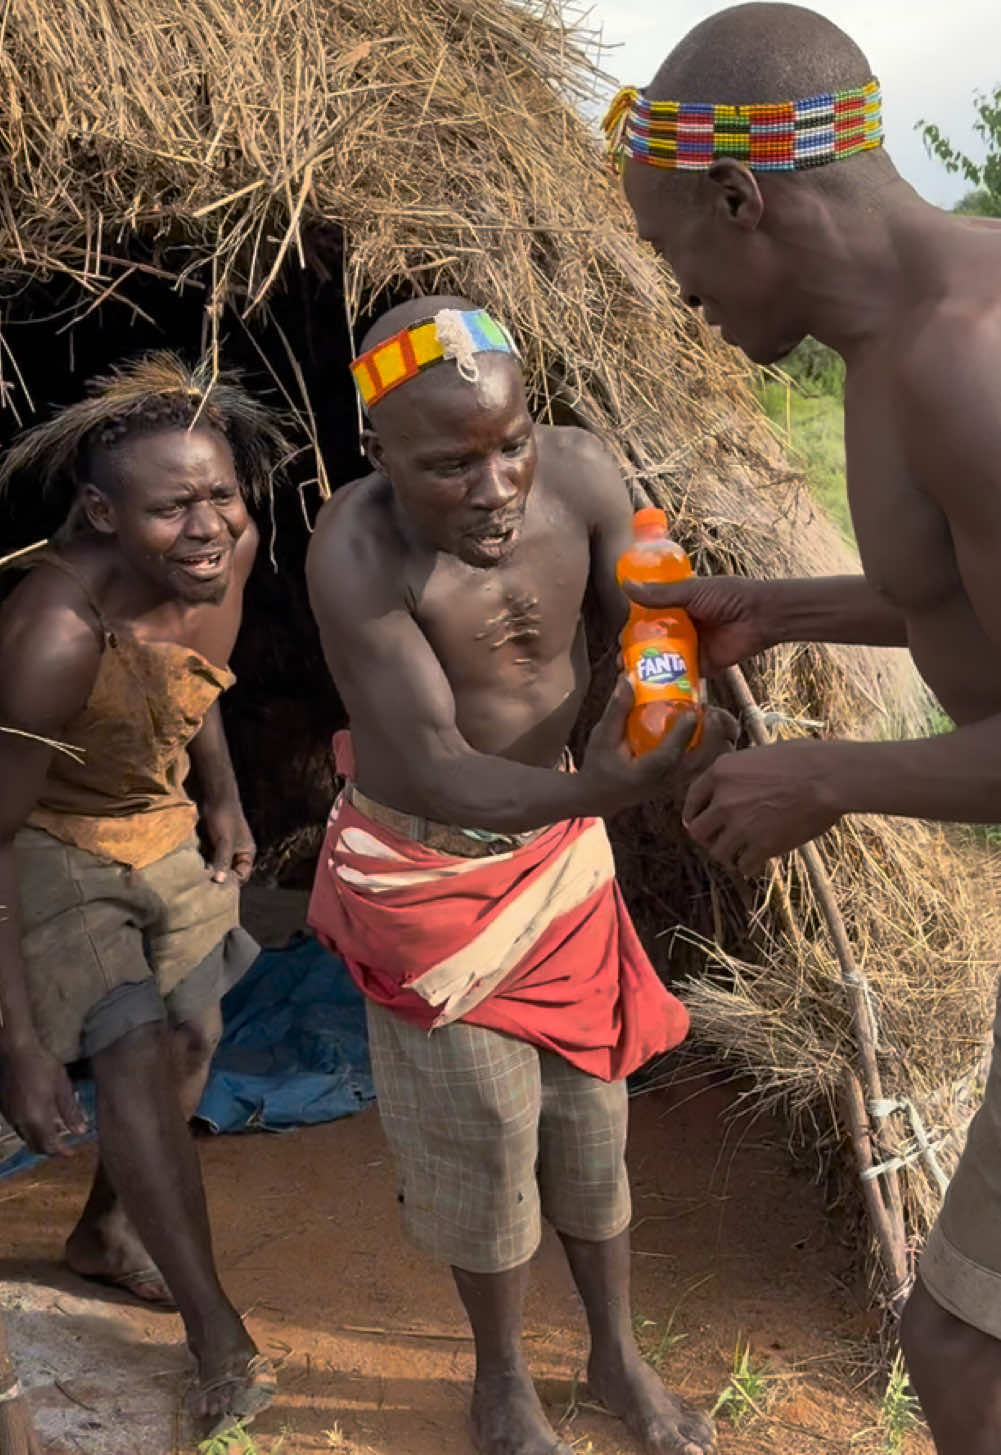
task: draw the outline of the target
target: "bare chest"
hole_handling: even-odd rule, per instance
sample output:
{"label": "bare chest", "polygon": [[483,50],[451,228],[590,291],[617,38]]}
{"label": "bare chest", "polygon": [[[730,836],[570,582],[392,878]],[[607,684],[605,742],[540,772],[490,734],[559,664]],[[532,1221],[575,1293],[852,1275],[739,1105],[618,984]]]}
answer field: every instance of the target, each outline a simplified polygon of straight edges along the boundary
{"label": "bare chest", "polygon": [[909,617],[923,615],[955,597],[961,585],[948,523],[938,504],[921,488],[902,430],[906,426],[893,414],[887,385],[873,371],[846,394],[846,452],[849,501],[860,554],[867,579],[877,592]]}
{"label": "bare chest", "polygon": [[417,619],[451,680],[469,684],[532,679],[554,663],[569,656],[578,637],[582,604],[589,576],[590,560],[586,531],[566,539],[538,534],[521,542],[510,560],[489,569],[475,569],[453,559],[437,564],[415,606]]}

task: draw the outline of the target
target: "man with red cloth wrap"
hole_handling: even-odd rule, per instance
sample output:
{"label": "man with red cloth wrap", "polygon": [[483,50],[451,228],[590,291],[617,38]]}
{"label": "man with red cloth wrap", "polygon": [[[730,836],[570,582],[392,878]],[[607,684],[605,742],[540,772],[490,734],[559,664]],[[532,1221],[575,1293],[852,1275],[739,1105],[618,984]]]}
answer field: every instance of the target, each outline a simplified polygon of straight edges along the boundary
{"label": "man with red cloth wrap", "polygon": [[339,492],[320,516],[307,563],[310,594],[328,663],[351,718],[334,745],[344,789],[334,806],[316,875],[309,921],[321,940],[342,954],[367,999],[373,1067],[383,1124],[397,1160],[406,1228],[418,1244],[450,1265],[473,1329],[478,1363],[472,1405],[473,1438],[484,1455],[568,1455],[545,1416],[524,1361],[520,1322],[528,1269],[546,1216],[561,1237],[590,1322],[590,1392],[624,1419],[648,1455],[706,1455],[715,1448],[711,1424],[664,1388],[635,1348],[629,1305],[629,1190],[624,1161],[628,1075],[687,1034],[687,1013],[655,976],[617,890],[603,817],[677,788],[732,743],[732,722],[712,713],[699,749],[687,754],[695,723],[685,718],[657,750],[633,760],[622,739],[630,691],[620,683],[576,773],[565,750],[590,679],[582,607],[590,591],[610,639],[626,618],[614,566],[631,539],[630,497],[610,455],[584,430],[535,426],[528,412],[520,363],[510,336],[489,314],[462,300],[432,296],[392,309],[370,331],[351,369],[371,422],[364,441],[374,473]]}

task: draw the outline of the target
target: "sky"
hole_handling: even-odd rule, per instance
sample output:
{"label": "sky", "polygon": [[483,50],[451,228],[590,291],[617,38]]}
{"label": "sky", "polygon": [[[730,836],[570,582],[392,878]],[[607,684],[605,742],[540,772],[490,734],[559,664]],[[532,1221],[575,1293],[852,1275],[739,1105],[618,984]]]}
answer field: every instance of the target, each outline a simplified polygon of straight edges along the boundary
{"label": "sky", "polygon": [[[812,6],[847,31],[866,53],[883,88],[886,144],[900,172],[927,200],[948,208],[970,188],[962,177],[950,176],[939,161],[928,157],[915,124],[920,118],[937,123],[948,138],[976,161],[983,159],[983,145],[972,131],[974,92],[1001,84],[1001,5],[998,0],[812,0]],[[726,0],[591,0],[589,25],[601,28],[606,47],[602,67],[623,82],[641,86],[650,80],[661,60],[689,28],[723,6]]]}

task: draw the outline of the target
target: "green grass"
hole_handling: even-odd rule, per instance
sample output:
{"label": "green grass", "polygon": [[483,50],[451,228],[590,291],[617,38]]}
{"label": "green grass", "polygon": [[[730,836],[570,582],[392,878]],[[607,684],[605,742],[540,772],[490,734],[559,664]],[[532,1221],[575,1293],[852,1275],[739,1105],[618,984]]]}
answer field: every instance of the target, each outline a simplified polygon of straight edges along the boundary
{"label": "green grass", "polygon": [[739,1340],[734,1352],[729,1381],[717,1399],[711,1411],[711,1416],[725,1415],[735,1425],[739,1425],[750,1416],[763,1414],[772,1398],[775,1377],[769,1374],[763,1365],[757,1364],[752,1357],[749,1343],[742,1345]]}
{"label": "green grass", "polygon": [[243,1424],[236,1423],[219,1436],[202,1441],[197,1447],[198,1455],[280,1455],[285,1443],[285,1435],[280,1435],[276,1443],[266,1449],[256,1443]]}
{"label": "green grass", "polygon": [[906,1436],[919,1425],[919,1403],[910,1386],[902,1355],[898,1352],[891,1370],[880,1413],[880,1429],[883,1439],[882,1455],[902,1455]]}
{"label": "green grass", "polygon": [[638,1315],[633,1317],[633,1334],[644,1360],[658,1373],[662,1373],[666,1359],[671,1350],[688,1338],[688,1334],[678,1328],[678,1315],[683,1304],[690,1296],[710,1280],[713,1275],[707,1275],[696,1281],[684,1290],[663,1323]]}
{"label": "green grass", "polygon": [[840,397],[826,392],[814,392],[813,386],[806,384],[809,393],[775,378],[764,378],[759,390],[759,398],[767,415],[785,437],[789,451],[799,461],[812,494],[834,522],[846,541],[854,544],[854,536],[847,502],[843,429],[843,407]]}
{"label": "green grass", "polygon": [[675,1329],[675,1311],[662,1326],[658,1326],[657,1321],[638,1316],[633,1319],[634,1336],[645,1361],[658,1373],[662,1371],[667,1356],[673,1348],[687,1339],[688,1335]]}

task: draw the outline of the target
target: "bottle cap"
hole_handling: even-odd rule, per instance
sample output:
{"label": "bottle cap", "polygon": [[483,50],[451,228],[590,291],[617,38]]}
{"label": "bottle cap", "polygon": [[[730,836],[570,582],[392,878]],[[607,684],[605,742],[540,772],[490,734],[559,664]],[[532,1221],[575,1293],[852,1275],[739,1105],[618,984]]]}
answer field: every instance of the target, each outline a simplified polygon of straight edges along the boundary
{"label": "bottle cap", "polygon": [[662,508],[643,508],[634,514],[634,531],[646,534],[656,532],[667,535],[667,518],[666,513]]}

